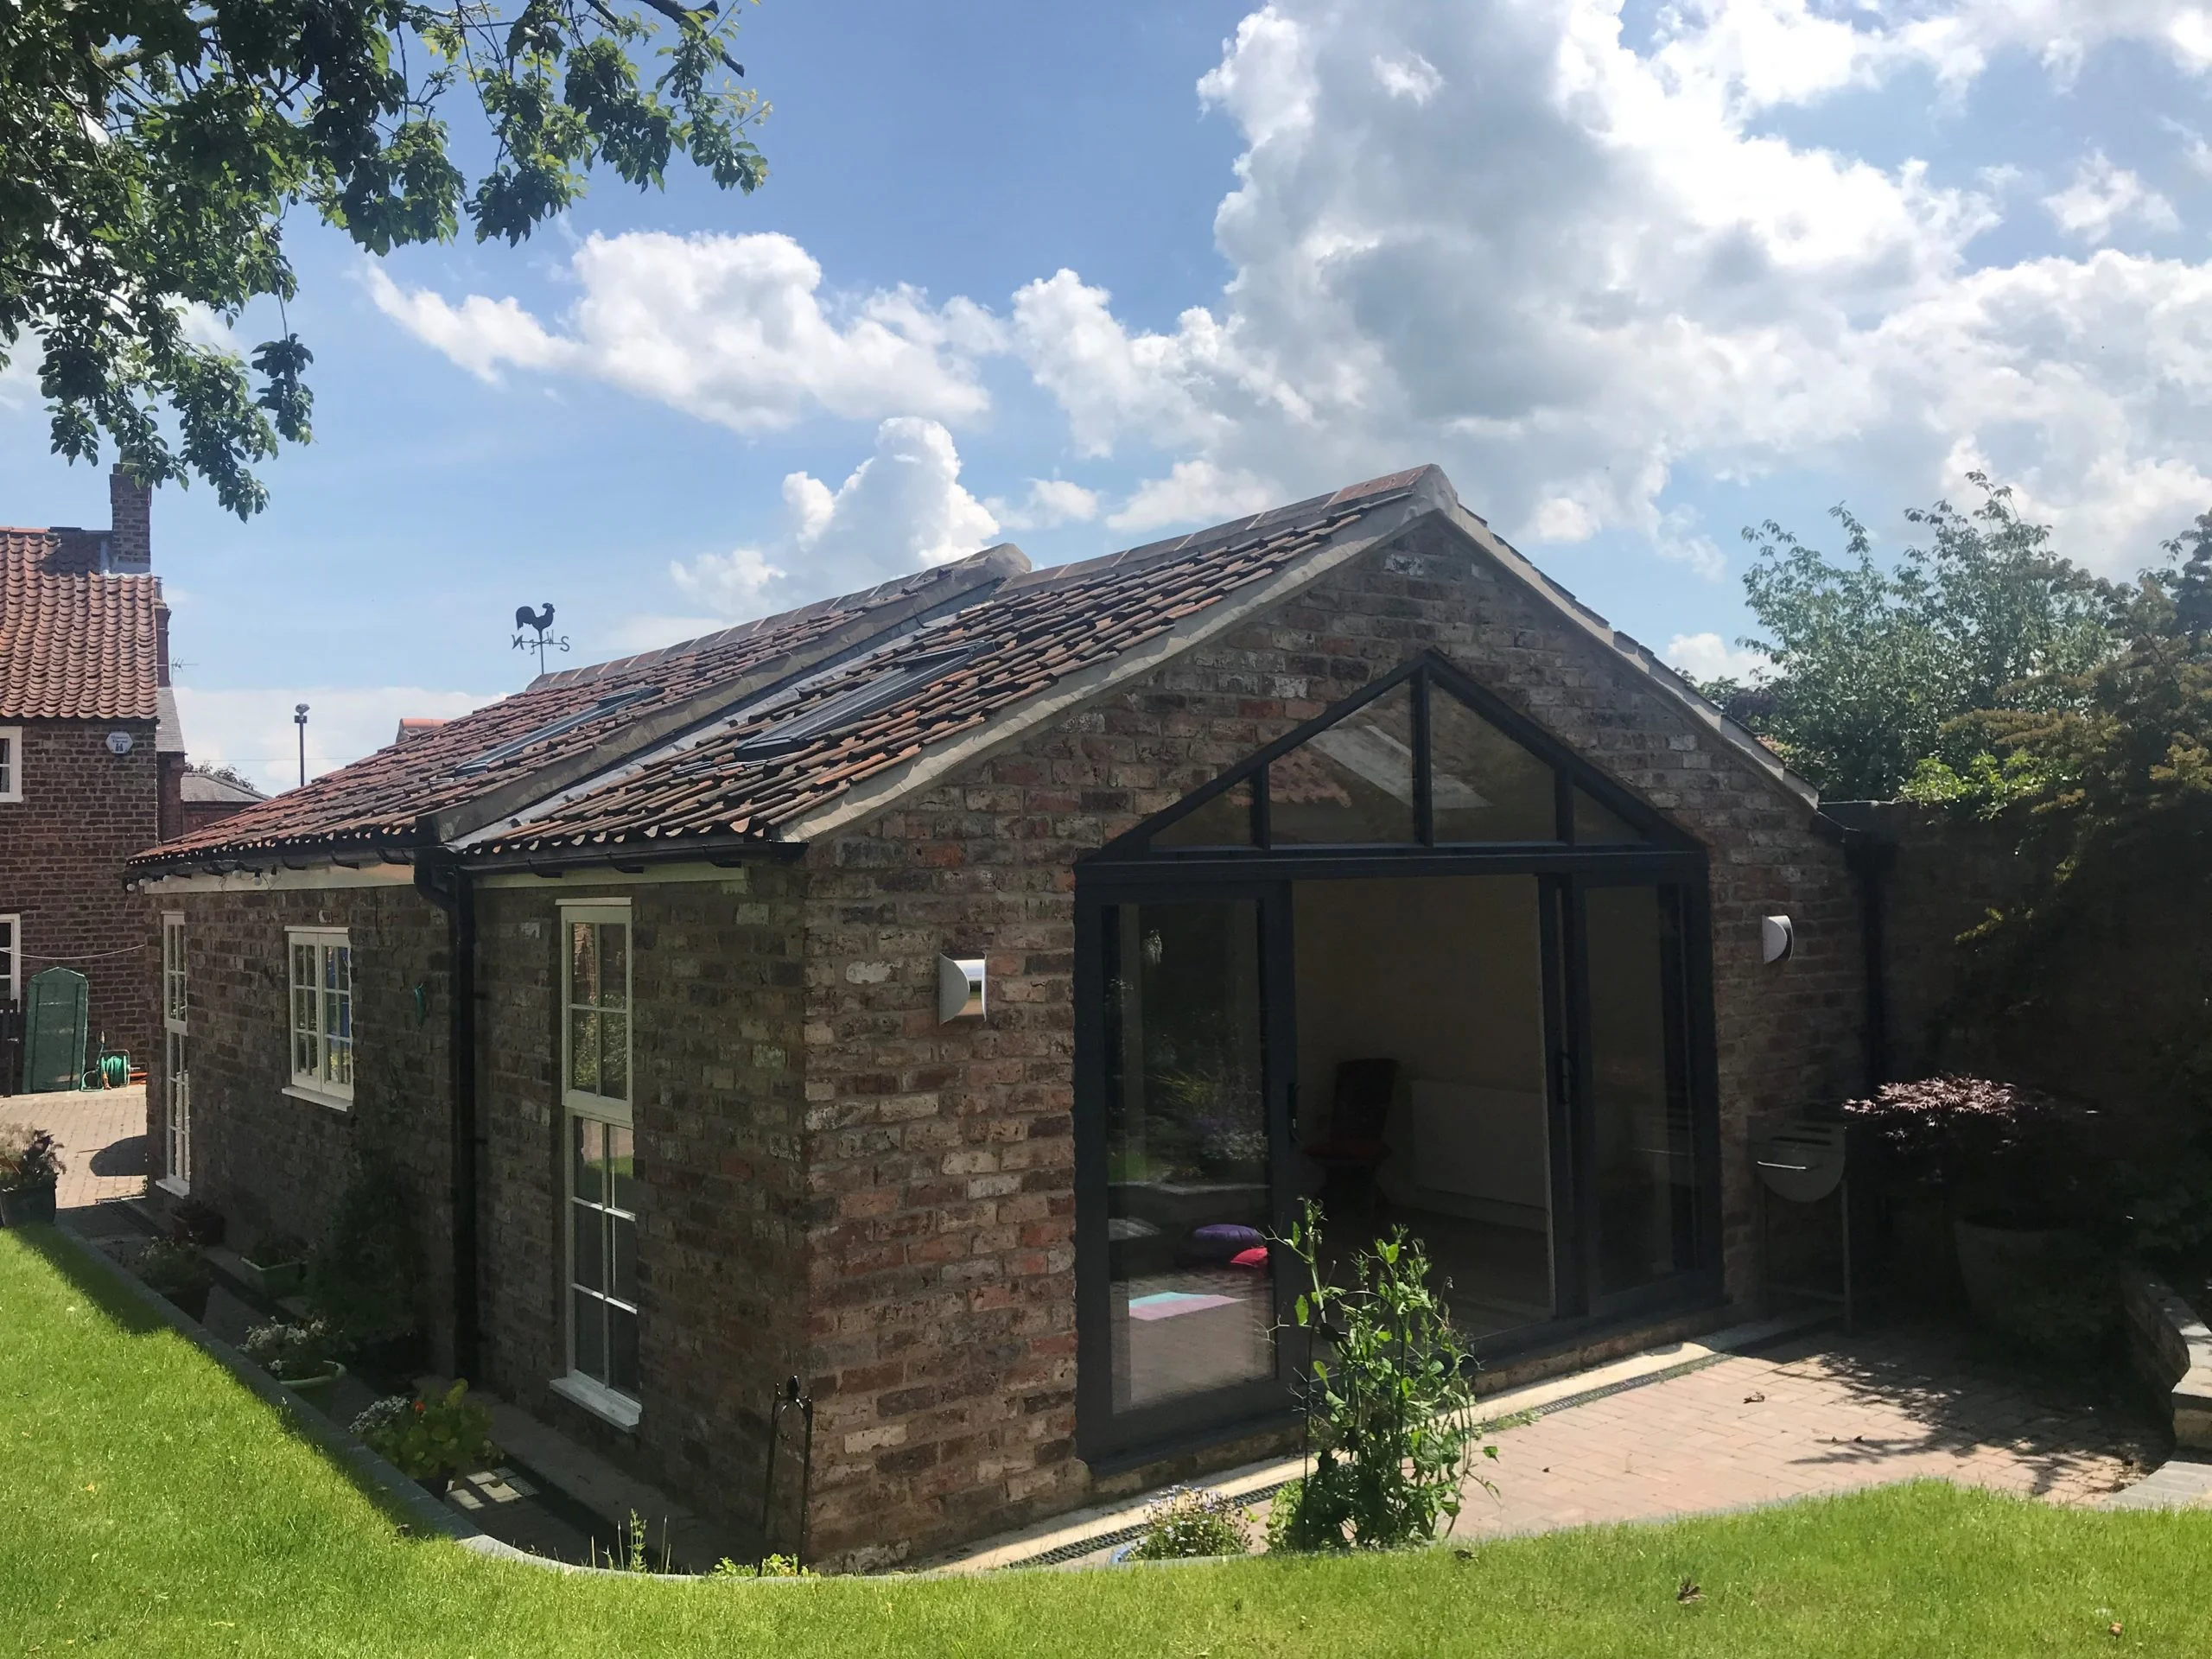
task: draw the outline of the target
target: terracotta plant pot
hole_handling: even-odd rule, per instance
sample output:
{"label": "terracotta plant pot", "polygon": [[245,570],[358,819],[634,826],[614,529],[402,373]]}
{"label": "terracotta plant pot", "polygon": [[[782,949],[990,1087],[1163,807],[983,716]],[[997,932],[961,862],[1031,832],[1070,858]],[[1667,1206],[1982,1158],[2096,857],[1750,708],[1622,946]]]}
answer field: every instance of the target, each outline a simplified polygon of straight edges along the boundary
{"label": "terracotta plant pot", "polygon": [[304,1405],[311,1406],[327,1415],[332,1412],[337,1387],[346,1374],[346,1367],[334,1362],[321,1376],[296,1380],[278,1378],[281,1386]]}
{"label": "terracotta plant pot", "polygon": [[1978,1324],[2050,1352],[2064,1354],[2095,1340],[2110,1321],[2109,1278],[2094,1246],[2079,1230],[2069,1228],[2010,1228],[1960,1219],[1953,1223],[1958,1263],[1968,1304]]}
{"label": "terracotta plant pot", "polygon": [[50,1180],[36,1186],[0,1192],[0,1226],[16,1227],[35,1223],[52,1224],[56,1215],[56,1184]]}

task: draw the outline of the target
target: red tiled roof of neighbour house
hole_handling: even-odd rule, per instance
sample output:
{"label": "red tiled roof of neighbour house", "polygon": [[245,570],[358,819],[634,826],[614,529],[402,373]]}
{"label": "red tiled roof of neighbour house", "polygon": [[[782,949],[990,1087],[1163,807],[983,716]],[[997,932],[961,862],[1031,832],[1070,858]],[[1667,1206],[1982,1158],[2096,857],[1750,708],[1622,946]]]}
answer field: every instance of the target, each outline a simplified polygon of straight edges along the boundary
{"label": "red tiled roof of neighbour house", "polygon": [[[851,664],[804,682],[790,695],[756,701],[696,742],[575,791],[575,799],[550,804],[468,840],[474,855],[678,844],[715,836],[772,839],[781,827],[874,777],[1089,668],[1120,656],[1315,551],[1363,518],[1412,496],[1428,468],[1389,476],[1195,535],[1014,579],[982,600]],[[831,726],[787,753],[755,760],[743,752],[774,729],[906,669],[919,674],[950,654],[954,660],[889,706]]]}
{"label": "red tiled roof of neighbour house", "polygon": [[[830,646],[855,631],[864,635],[877,614],[906,615],[942,589],[950,596],[1027,565],[1017,550],[1000,550],[649,653],[542,677],[518,694],[407,738],[199,830],[141,854],[130,864],[140,871],[191,862],[313,850],[404,852],[419,844],[421,817],[461,806],[552,766],[619,742],[626,729],[741,683],[781,660]],[[531,743],[531,734],[581,715],[575,723]],[[518,741],[523,746],[482,765],[489,752]],[[594,714],[599,703],[614,699],[621,705]]]}
{"label": "red tiled roof of neighbour house", "polygon": [[155,719],[159,715],[162,594],[158,577],[98,575],[98,537],[83,531],[0,528],[0,719]]}

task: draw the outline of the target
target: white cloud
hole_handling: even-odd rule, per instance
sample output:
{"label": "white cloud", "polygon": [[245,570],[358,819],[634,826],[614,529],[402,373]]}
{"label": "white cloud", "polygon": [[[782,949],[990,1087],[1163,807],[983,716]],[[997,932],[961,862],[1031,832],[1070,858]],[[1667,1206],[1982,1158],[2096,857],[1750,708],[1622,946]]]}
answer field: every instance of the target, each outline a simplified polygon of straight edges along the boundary
{"label": "white cloud", "polygon": [[1052,528],[1064,524],[1089,522],[1096,518],[1100,505],[1097,493],[1069,480],[1032,479],[1025,497],[1014,503],[990,497],[984,505],[1007,531]]}
{"label": "white cloud", "polygon": [[306,735],[307,770],[310,778],[377,750],[392,741],[402,716],[454,717],[493,700],[480,694],[419,687],[300,687],[255,690],[203,690],[180,684],[176,693],[188,758],[197,763],[232,765],[269,792],[295,786],[298,782],[297,731],[292,720],[296,703],[310,705]]}
{"label": "white cloud", "polygon": [[1122,507],[1108,518],[1109,525],[1117,531],[1140,531],[1169,526],[1222,522],[1262,511],[1285,499],[1283,488],[1244,471],[1226,471],[1204,459],[1177,462],[1166,476],[1142,482]]}
{"label": "white cloud", "polygon": [[1705,581],[1718,582],[1727,574],[1727,561],[1712,538],[1698,531],[1691,516],[1677,510],[1662,515],[1656,538],[1656,550],[1662,559],[1685,566]]}
{"label": "white cloud", "polygon": [[2094,245],[2107,241],[2115,226],[2129,220],[2157,231],[2177,231],[2180,222],[2171,202],[2131,171],[2116,166],[2099,149],[2080,162],[2072,183],[2044,199],[2043,204],[2063,231]]}
{"label": "white cloud", "polygon": [[822,268],[794,239],[780,234],[675,236],[655,232],[588,236],[574,252],[569,272],[581,292],[555,331],[513,300],[471,295],[456,304],[428,289],[403,290],[373,266],[366,279],[378,308],[468,372],[490,380],[504,367],[586,375],[742,432],[780,429],[816,412],[867,420],[899,413],[959,420],[981,415],[989,404],[974,363],[998,344],[1000,327],[982,308],[959,298],[934,308],[918,290],[904,287],[850,297],[823,294]]}
{"label": "white cloud", "polygon": [[1377,84],[1392,97],[1409,99],[1417,105],[1425,105],[1442,86],[1442,79],[1431,63],[1416,53],[1402,59],[1377,56],[1372,60]]}
{"label": "white cloud", "polygon": [[1001,526],[992,512],[959,482],[960,459],[950,432],[933,420],[899,416],[880,423],[873,452],[835,489],[803,471],[783,480],[785,531],[771,548],[742,547],[671,563],[670,576],[679,593],[713,613],[708,615],[641,614],[624,620],[613,630],[617,642],[628,650],[652,649],[828,594],[854,590],[926,566],[963,557],[994,542]]}
{"label": "white cloud", "polygon": [[1662,654],[1664,660],[1700,682],[1726,677],[1745,682],[1769,665],[1766,658],[1756,651],[1728,645],[1718,632],[1706,632],[1673,636]]}
{"label": "white cloud", "polygon": [[[2003,48],[2036,51],[2059,74],[2104,41],[2130,34],[2196,65],[2174,5],[2120,0],[2094,9],[2031,0],[1848,10],[1806,0],[1687,0],[1665,10],[1648,50],[1626,43],[1614,0],[1275,1],[1249,16],[1199,90],[1243,131],[1237,183],[1216,213],[1215,238],[1233,274],[1219,299],[1156,333],[1123,322],[1105,291],[1065,269],[1016,295],[1007,339],[1065,412],[1082,451],[1160,453],[1173,462],[1108,521],[1131,529],[1233,512],[1317,486],[1439,459],[1474,505],[1510,533],[1564,540],[1625,527],[1704,573],[1721,563],[1709,543],[1669,526],[1665,493],[1679,474],[1742,480],[1783,470],[1830,470],[1853,478],[1853,498],[1890,505],[1961,490],[1963,467],[1985,461],[2114,568],[2128,565],[2211,471],[2212,347],[2202,340],[2207,267],[2111,252],[1978,267],[1974,241],[1999,222],[2009,175],[1974,188],[1938,185],[1917,162],[1885,167],[1781,137],[1758,115],[1923,67],[1958,80]],[[2159,199],[2102,177],[2113,216],[2158,223]],[[1406,96],[1377,66],[1420,63],[1437,78],[1433,97]]]}

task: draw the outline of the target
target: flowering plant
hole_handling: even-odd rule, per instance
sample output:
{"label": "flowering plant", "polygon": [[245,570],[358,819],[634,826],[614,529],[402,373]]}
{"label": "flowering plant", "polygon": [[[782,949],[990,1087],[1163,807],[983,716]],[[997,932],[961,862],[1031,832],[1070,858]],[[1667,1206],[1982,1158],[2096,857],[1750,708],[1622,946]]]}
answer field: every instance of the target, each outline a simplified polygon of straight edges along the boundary
{"label": "flowering plant", "polygon": [[391,1396],[375,1402],[353,1420],[353,1433],[409,1477],[423,1481],[481,1468],[497,1461],[501,1454],[490,1435],[490,1410],[467,1400],[467,1382],[457,1380],[443,1395],[435,1398]]}
{"label": "flowering plant", "polygon": [[241,1348],[245,1357],[266,1370],[280,1382],[300,1382],[324,1377],[331,1373],[335,1358],[334,1337],[321,1319],[296,1324],[272,1320],[253,1326],[247,1333]]}
{"label": "flowering plant", "polygon": [[51,1131],[22,1128],[0,1128],[0,1191],[15,1192],[30,1191],[53,1183],[64,1167]]}

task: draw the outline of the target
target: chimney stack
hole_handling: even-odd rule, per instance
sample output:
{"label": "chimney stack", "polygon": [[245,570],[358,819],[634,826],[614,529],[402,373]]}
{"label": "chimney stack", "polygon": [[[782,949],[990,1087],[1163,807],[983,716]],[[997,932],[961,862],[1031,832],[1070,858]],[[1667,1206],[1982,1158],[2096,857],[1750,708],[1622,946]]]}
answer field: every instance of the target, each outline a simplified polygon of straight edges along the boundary
{"label": "chimney stack", "polygon": [[151,486],[141,484],[119,464],[111,472],[111,527],[109,541],[109,568],[122,572],[143,572],[150,569],[150,514]]}

